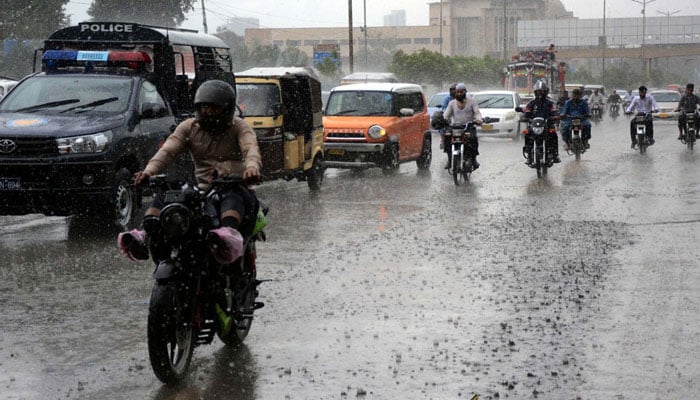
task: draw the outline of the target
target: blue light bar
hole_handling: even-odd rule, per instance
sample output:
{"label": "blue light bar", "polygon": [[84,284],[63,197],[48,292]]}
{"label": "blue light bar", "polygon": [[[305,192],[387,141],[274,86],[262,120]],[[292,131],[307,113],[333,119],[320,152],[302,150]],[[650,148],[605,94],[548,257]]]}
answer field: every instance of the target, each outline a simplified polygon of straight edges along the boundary
{"label": "blue light bar", "polygon": [[71,61],[76,60],[78,55],[78,51],[74,50],[47,50],[42,56],[42,61],[54,60],[56,61],[63,60],[67,60]]}

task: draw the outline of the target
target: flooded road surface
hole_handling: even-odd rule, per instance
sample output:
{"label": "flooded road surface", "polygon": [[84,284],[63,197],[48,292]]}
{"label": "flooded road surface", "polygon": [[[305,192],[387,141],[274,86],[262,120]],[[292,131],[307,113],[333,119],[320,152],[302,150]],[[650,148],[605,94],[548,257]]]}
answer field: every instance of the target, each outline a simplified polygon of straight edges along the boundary
{"label": "flooded road surface", "polygon": [[698,241],[700,174],[700,152],[690,153],[676,140],[675,121],[656,122],[656,144],[643,156],[629,148],[628,121],[625,117],[595,125],[590,149],[578,163],[565,154],[543,180],[522,163],[521,143],[481,138],[481,165],[467,185],[455,187],[443,166],[445,159],[434,140],[434,159],[429,173],[420,173],[414,163],[402,165],[398,175],[386,178],[379,170],[356,172],[329,169],[321,193],[309,193],[305,182],[268,182],[257,189],[271,207],[266,242],[258,244],[258,278],[271,280],[260,286],[260,308],[244,346],[231,350],[217,340],[196,350],[189,380],[177,388],[162,386],[151,371],[146,348],[146,318],[151,285],[152,264],[130,262],[118,254],[113,233],[72,226],[67,219],[36,216],[0,217],[0,302],[3,312],[0,341],[0,399],[459,399],[479,395],[479,399],[669,399],[694,398],[700,389],[700,326],[698,322],[700,278]]}

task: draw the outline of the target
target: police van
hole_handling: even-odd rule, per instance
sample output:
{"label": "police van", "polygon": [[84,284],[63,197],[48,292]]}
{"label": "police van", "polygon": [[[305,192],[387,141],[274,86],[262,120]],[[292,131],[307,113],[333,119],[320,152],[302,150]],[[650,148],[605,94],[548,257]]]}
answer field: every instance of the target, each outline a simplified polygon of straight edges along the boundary
{"label": "police van", "polygon": [[193,114],[193,95],[201,83],[210,79],[224,80],[236,88],[229,48],[220,38],[195,31],[118,22],[87,22],[59,30],[50,35],[35,54],[35,71],[40,64],[41,70],[24,78],[0,102],[0,215],[19,215],[31,213],[50,215],[80,215],[125,230],[135,226],[140,213],[142,193],[131,184],[133,174],[141,170],[178,123]]}

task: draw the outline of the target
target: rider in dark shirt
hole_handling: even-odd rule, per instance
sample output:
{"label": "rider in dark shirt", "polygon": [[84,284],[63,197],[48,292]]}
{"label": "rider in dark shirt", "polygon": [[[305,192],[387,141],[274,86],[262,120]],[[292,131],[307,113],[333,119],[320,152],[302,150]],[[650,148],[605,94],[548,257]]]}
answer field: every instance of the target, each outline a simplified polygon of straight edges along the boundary
{"label": "rider in dark shirt", "polygon": [[[528,103],[523,111],[524,116],[527,120],[531,120],[536,117],[541,117],[546,119],[549,127],[555,126],[553,117],[557,115],[556,109],[554,103],[546,97],[549,90],[545,82],[539,80],[535,85],[534,90],[535,98]],[[561,162],[558,153],[558,140],[556,132],[550,132],[547,128],[547,135],[546,139],[547,148],[552,151],[553,162],[557,163]],[[523,149],[524,153],[528,155],[528,165],[532,163],[530,156],[534,140],[531,133],[525,136],[525,145]]]}
{"label": "rider in dark shirt", "polygon": [[700,127],[700,116],[698,116],[698,107],[700,104],[700,96],[693,93],[694,87],[694,83],[688,83],[686,86],[686,93],[681,98],[677,107],[676,107],[675,111],[680,111],[678,118],[678,123],[679,133],[678,140],[683,139],[684,129],[686,121],[686,113],[696,113],[695,122],[695,126],[696,138],[700,138],[699,132],[698,131]]}

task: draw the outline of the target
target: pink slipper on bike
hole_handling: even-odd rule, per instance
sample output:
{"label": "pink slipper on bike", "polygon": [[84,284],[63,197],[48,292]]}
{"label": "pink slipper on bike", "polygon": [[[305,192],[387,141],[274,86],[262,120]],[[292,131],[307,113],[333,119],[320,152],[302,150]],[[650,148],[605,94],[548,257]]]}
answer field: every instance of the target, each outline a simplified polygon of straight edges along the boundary
{"label": "pink slipper on bike", "polygon": [[243,239],[240,233],[233,228],[224,226],[210,231],[207,238],[209,244],[209,248],[215,260],[221,264],[230,264],[242,255],[243,245]]}
{"label": "pink slipper on bike", "polygon": [[131,232],[123,232],[118,235],[118,246],[122,254],[132,261],[149,260],[149,251],[146,242],[146,233],[142,230],[133,229]]}

